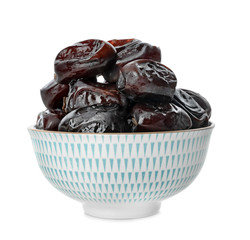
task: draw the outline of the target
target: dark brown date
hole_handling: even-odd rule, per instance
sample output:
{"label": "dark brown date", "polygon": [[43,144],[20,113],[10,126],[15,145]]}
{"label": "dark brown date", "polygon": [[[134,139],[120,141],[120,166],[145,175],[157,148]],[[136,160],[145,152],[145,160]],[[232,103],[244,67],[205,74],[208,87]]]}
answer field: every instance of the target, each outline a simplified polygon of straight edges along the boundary
{"label": "dark brown date", "polygon": [[56,111],[56,113],[53,113],[48,110],[41,112],[38,115],[36,123],[36,127],[37,129],[50,130],[57,131],[58,130],[58,126],[61,120],[65,115],[65,114],[59,111]]}
{"label": "dark brown date", "polygon": [[111,43],[114,47],[121,47],[129,43],[137,41],[139,42],[140,41],[135,39],[131,38],[133,39],[116,39],[110,40],[107,42]]}
{"label": "dark brown date", "polygon": [[188,114],[184,110],[172,103],[167,103],[163,105],[155,105],[153,106],[148,104],[136,103],[131,112],[132,122],[132,127],[133,131],[139,132],[156,131],[182,130],[191,128],[192,124],[191,120]]}
{"label": "dark brown date", "polygon": [[209,119],[211,116],[211,114],[212,110],[210,105],[208,101],[202,96],[200,94],[190,90],[183,89],[181,90],[187,93],[207,112]]}
{"label": "dark brown date", "polygon": [[180,107],[186,111],[190,117],[192,121],[192,128],[196,128],[203,127],[207,126],[208,124],[209,117],[207,113],[198,103],[189,93],[184,90],[180,89],[176,89],[173,101],[173,103]]}
{"label": "dark brown date", "polygon": [[116,61],[117,56],[115,48],[109,43],[101,40],[89,39],[75,44],[66,48],[59,52],[55,60],[55,68],[56,78],[58,82],[63,83],[69,83],[69,81],[73,79],[77,79],[83,77],[94,77],[101,74],[111,67]]}
{"label": "dark brown date", "polygon": [[170,101],[173,97],[177,81],[176,77],[172,70],[158,62],[152,60],[143,59],[139,60],[136,60],[127,64],[120,69],[122,73],[119,78],[117,84],[118,90],[125,94],[127,98],[136,101],[147,101],[145,102],[154,101],[152,102]]}
{"label": "dark brown date", "polygon": [[119,110],[118,106],[107,107],[99,106],[93,106],[77,109],[72,111],[63,118],[60,123],[59,127],[59,131],[77,132],[92,133],[116,132],[124,132],[126,128],[126,124]]}
{"label": "dark brown date", "polygon": [[115,48],[117,52],[117,65],[122,66],[123,66],[128,63],[137,59],[149,59],[154,60],[160,62],[161,60],[161,52],[159,48],[155,46],[153,46],[149,44],[136,39],[116,39],[108,41],[115,47]]}
{"label": "dark brown date", "polygon": [[66,100],[66,112],[69,112],[75,109],[80,108],[96,105],[110,106],[114,105],[118,105],[122,108],[126,108],[127,104],[127,100],[125,96],[118,91],[115,84],[107,84],[88,82],[84,82],[80,79],[75,82],[70,88],[69,94]]}
{"label": "dark brown date", "polygon": [[149,59],[161,62],[161,53],[160,49],[147,43],[144,43],[139,40],[135,39],[116,39],[114,40],[110,40],[109,42],[116,48],[117,54],[117,61],[116,65],[112,66],[109,70],[103,73],[104,78],[107,82],[114,83],[118,80],[121,73],[120,68],[126,64],[137,59]]}
{"label": "dark brown date", "polygon": [[120,67],[117,65],[112,66],[108,71],[107,71],[103,73],[103,76],[106,81],[110,83],[116,83],[120,76],[121,72]]}
{"label": "dark brown date", "polygon": [[111,132],[133,132],[172,131],[203,127],[207,126],[211,113],[211,107],[207,100],[198,93],[183,89],[176,89],[177,80],[173,71],[161,63],[161,49],[137,39],[114,39],[107,42],[102,40],[92,39],[82,41],[65,48],[58,53],[54,62],[55,78],[40,90],[43,102],[48,110],[38,114],[35,128],[47,130],[57,130],[71,132],[98,133]]}
{"label": "dark brown date", "polygon": [[42,100],[47,109],[48,109],[53,112],[54,111],[57,109],[62,109],[63,103],[63,98],[67,96],[69,91],[69,86],[66,84],[62,84],[58,83],[54,80],[52,80],[41,89],[40,92]]}

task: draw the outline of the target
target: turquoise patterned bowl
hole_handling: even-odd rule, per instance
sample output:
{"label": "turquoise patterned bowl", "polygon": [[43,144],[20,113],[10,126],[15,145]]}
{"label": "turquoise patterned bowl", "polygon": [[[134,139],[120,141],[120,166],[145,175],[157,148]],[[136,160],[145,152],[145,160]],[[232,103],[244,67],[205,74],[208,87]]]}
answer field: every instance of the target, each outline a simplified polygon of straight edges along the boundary
{"label": "turquoise patterned bowl", "polygon": [[38,164],[44,175],[53,186],[66,195],[82,203],[86,214],[97,217],[118,219],[137,218],[149,216],[158,212],[162,200],[176,194],[186,188],[196,177],[202,168],[208,148],[210,137],[215,124],[211,124],[210,126],[198,129],[168,132],[125,133],[94,134],[58,132],[38,130],[33,127],[28,128],[31,137]]}

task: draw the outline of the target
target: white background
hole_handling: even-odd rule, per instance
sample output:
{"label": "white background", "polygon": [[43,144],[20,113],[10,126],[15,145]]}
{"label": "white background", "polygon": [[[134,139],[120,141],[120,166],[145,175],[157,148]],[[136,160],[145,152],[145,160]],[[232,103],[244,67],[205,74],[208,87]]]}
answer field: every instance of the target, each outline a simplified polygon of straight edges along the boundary
{"label": "white background", "polygon": [[[0,12],[1,35],[0,54],[0,96],[1,112],[0,125],[1,129],[0,202],[0,239],[127,239],[249,239],[250,205],[249,189],[250,179],[250,110],[249,106],[250,91],[249,87],[250,77],[250,14],[249,1],[222,1],[218,0],[202,1],[145,1],[113,1],[37,1],[1,1]],[[163,202],[160,214],[149,218],[129,221],[102,220],[84,216],[81,204],[57,192],[43,176],[37,164],[29,135],[26,128],[35,122],[37,114],[44,109],[39,92],[40,88],[53,78],[53,64],[55,56],[62,48],[79,41],[91,38],[97,38],[107,40],[114,38],[132,38],[134,37],[161,47],[162,53],[162,62],[174,71],[178,79],[178,86],[199,92],[209,100],[213,108],[212,119],[216,124],[205,164],[200,174],[191,186],[181,193]]]}

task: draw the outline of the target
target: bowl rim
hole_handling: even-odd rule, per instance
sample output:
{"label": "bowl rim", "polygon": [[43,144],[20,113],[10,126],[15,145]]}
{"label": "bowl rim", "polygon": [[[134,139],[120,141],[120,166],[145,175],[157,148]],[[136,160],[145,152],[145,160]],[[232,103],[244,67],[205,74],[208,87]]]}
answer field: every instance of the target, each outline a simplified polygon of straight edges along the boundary
{"label": "bowl rim", "polygon": [[159,134],[178,133],[191,132],[198,131],[202,131],[212,129],[216,126],[215,125],[214,123],[210,121],[210,125],[205,127],[199,128],[182,130],[170,131],[163,131],[145,132],[124,132],[118,133],[120,132],[102,133],[90,133],[72,132],[54,131],[50,131],[46,130],[38,129],[35,128],[35,125],[32,125],[27,128],[29,130],[37,132],[51,133],[64,134],[72,134],[91,135],[134,135],[155,134]]}

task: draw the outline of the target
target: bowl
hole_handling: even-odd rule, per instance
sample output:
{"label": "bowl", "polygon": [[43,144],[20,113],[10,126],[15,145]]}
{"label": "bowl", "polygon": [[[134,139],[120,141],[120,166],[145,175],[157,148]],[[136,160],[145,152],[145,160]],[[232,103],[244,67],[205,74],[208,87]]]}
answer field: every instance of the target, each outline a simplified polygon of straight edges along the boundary
{"label": "bowl", "polygon": [[101,134],[89,133],[78,133],[38,130],[34,126],[28,128],[39,167],[49,182],[58,190],[68,196],[83,203],[83,207],[86,214],[96,217],[118,219],[139,218],[156,214],[159,210],[161,201],[178,193],[191,184],[200,171],[204,163],[208,148],[211,134],[214,127],[212,122],[208,127],[186,130],[162,132],[124,133],[105,133]]}

